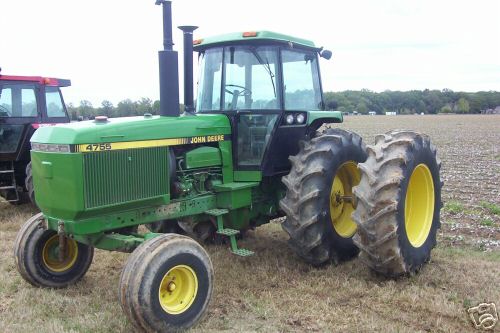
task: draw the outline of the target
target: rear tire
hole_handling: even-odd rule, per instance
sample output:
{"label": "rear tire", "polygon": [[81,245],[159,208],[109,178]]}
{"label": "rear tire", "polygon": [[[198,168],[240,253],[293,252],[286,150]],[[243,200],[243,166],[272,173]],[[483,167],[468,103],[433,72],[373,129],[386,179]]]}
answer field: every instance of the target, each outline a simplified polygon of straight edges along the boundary
{"label": "rear tire", "polygon": [[390,277],[416,273],[430,259],[431,251],[436,246],[436,233],[440,226],[441,190],[442,184],[439,173],[441,163],[437,157],[435,147],[431,144],[428,136],[410,131],[396,130],[377,136],[375,145],[367,147],[368,157],[365,163],[360,163],[361,181],[354,190],[358,203],[357,208],[353,215],[359,229],[353,241],[361,249],[360,258],[370,267],[377,272]]}
{"label": "rear tire", "polygon": [[119,297],[122,308],[129,319],[138,330],[149,332],[168,332],[186,329],[196,324],[205,314],[213,292],[213,266],[207,253],[200,245],[189,237],[173,234],[163,234],[144,242],[130,256],[121,274],[119,288]]}
{"label": "rear tire", "polygon": [[17,268],[22,277],[28,282],[33,285],[39,287],[62,288],[75,283],[83,277],[92,263],[94,249],[87,245],[80,243],[68,238],[67,241],[68,251],[62,262],[58,259],[58,236],[56,232],[52,230],[45,229],[43,225],[44,218],[41,212],[32,217],[22,226],[15,239],[14,252]]}
{"label": "rear tire", "polygon": [[[329,128],[313,139],[301,143],[301,148],[298,154],[289,158],[292,164],[291,172],[282,179],[287,189],[285,197],[280,201],[280,206],[287,216],[281,227],[290,235],[289,245],[296,253],[307,262],[314,265],[320,265],[330,261],[337,262],[353,258],[359,253],[351,238],[356,231],[356,226],[351,217],[354,205],[352,198],[352,186],[357,184],[360,178],[356,165],[366,159],[365,147],[360,136],[356,134],[345,130]],[[351,197],[351,202],[347,201],[345,197]]]}
{"label": "rear tire", "polygon": [[33,182],[32,165],[31,161],[27,164],[26,170],[26,174],[25,185],[29,199],[35,205],[36,205],[35,196],[35,194]]}

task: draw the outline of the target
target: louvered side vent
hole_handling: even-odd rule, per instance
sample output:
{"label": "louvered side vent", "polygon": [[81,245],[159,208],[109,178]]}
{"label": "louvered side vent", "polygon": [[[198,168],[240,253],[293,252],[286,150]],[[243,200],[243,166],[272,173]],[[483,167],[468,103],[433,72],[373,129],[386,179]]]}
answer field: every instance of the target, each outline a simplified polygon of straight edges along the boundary
{"label": "louvered side vent", "polygon": [[157,147],[155,148],[133,149],[91,153],[84,154],[85,194],[85,202],[86,208],[93,208],[123,203],[160,196],[168,193],[168,147]]}

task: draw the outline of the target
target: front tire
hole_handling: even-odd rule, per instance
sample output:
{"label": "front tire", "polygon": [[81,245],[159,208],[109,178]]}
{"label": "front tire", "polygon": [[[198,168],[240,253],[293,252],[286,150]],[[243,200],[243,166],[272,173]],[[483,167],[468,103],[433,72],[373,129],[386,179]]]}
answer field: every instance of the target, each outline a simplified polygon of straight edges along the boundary
{"label": "front tire", "polygon": [[365,163],[358,164],[362,175],[360,184],[353,190],[359,202],[353,217],[359,228],[354,240],[361,250],[360,258],[375,271],[389,277],[394,277],[415,273],[430,259],[431,251],[436,246],[436,233],[440,225],[441,191],[442,184],[439,173],[441,163],[437,157],[436,150],[427,136],[416,132],[396,130],[376,137],[375,145],[367,147],[368,157]]}
{"label": "front tire", "polygon": [[147,241],[142,244],[132,253],[123,270],[120,279],[119,295],[122,308],[129,319],[137,329],[149,332],[166,332],[186,329],[196,324],[205,314],[213,292],[213,266],[207,253],[200,245],[189,237],[173,234],[163,234]]}
{"label": "front tire", "polygon": [[66,240],[67,250],[61,261],[58,254],[59,244],[59,236],[55,231],[43,228],[44,218],[41,212],[28,220],[19,231],[15,240],[14,252],[17,268],[22,277],[28,282],[33,285],[39,287],[62,288],[75,283],[84,276],[91,264],[93,257],[94,251],[92,247],[77,242],[68,238]]}
{"label": "front tire", "polygon": [[289,244],[296,253],[307,262],[317,266],[330,261],[337,262],[350,259],[358,254],[358,249],[352,241],[352,237],[356,231],[356,226],[351,217],[355,204],[351,188],[359,182],[360,176],[357,168],[357,164],[365,161],[366,157],[365,147],[360,136],[356,134],[345,130],[329,128],[316,137],[303,143],[298,155],[290,157],[292,165],[290,173],[282,179],[287,189],[285,197],[280,202],[280,206],[286,215],[286,219],[282,226],[290,237]]}

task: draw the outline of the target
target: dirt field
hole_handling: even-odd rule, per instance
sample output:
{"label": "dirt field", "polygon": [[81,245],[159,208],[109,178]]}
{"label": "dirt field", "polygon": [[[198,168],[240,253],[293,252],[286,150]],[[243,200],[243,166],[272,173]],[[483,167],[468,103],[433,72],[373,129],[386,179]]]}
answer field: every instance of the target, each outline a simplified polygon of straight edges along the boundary
{"label": "dirt field", "polygon": [[[342,127],[358,132],[371,144],[375,134],[395,128],[415,129],[430,135],[443,162],[442,177],[445,182],[443,198],[446,203],[441,215],[442,227],[431,261],[417,276],[389,281],[373,274],[357,259],[341,265],[315,269],[301,262],[287,247],[285,234],[278,223],[274,222],[249,233],[242,245],[257,252],[253,257],[244,259],[230,255],[225,246],[208,246],[216,274],[214,297],[205,320],[191,331],[196,332],[219,331],[300,332],[309,331],[332,332],[418,332],[476,332],[466,314],[466,309],[481,302],[494,302],[500,307],[500,116],[347,116]],[[14,207],[0,201],[0,332],[131,332],[131,328],[117,303],[118,279],[127,255],[97,251],[91,268],[83,280],[75,286],[62,290],[37,289],[24,282],[16,271],[12,253],[13,240],[19,227],[36,210],[30,206]],[[500,333],[500,323],[495,330]]]}

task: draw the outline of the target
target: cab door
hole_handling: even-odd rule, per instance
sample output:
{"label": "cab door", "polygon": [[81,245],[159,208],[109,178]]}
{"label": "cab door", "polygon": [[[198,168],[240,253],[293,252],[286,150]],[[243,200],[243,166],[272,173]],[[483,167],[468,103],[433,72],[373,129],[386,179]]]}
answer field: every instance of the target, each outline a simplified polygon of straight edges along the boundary
{"label": "cab door", "polygon": [[281,112],[280,94],[278,81],[276,76],[278,72],[278,51],[276,47],[264,46],[235,46],[224,48],[224,79],[222,92],[223,110],[227,115],[232,115],[234,135],[236,141],[233,146],[234,164],[236,170],[260,170],[265,151],[269,145],[271,137]]}
{"label": "cab door", "polygon": [[29,159],[29,140],[35,129],[30,125],[40,120],[40,108],[39,97],[40,86],[36,83],[20,81],[0,81],[0,161],[16,161]]}
{"label": "cab door", "polygon": [[237,139],[236,148],[236,161],[235,165],[237,170],[260,170],[260,168],[264,154],[270,142],[279,114],[279,112],[267,112],[269,113],[259,112],[238,112],[236,119],[236,135]]}

